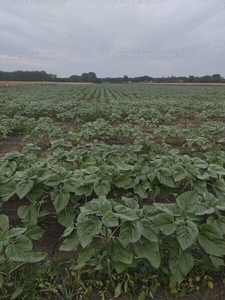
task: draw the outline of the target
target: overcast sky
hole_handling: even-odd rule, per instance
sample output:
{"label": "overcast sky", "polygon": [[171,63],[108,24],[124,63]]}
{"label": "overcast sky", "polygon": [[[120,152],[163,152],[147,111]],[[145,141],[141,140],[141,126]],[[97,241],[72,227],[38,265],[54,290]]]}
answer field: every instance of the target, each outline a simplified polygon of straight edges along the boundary
{"label": "overcast sky", "polygon": [[60,77],[68,77],[72,75],[80,75],[84,72],[95,72],[98,77],[114,77],[126,75],[132,77],[146,75],[154,77],[171,76],[187,76],[191,75],[200,76],[218,73],[225,77],[225,0],[0,0],[0,70],[6,71],[25,70],[44,70],[48,73],[52,73]]}

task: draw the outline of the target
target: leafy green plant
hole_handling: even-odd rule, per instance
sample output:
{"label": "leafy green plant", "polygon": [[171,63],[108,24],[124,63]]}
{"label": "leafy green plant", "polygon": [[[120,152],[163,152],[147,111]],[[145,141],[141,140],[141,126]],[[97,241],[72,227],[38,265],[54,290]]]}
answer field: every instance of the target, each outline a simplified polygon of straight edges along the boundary
{"label": "leafy green plant", "polygon": [[[23,228],[10,228],[8,216],[1,214],[0,217],[0,252],[1,256],[0,269],[0,285],[1,289],[5,289],[7,287],[13,287],[13,283],[12,279],[13,277],[13,273],[25,263],[34,263],[38,262],[42,260],[46,257],[46,253],[38,252],[34,252],[33,245],[31,239],[37,239],[41,237],[43,233],[41,229],[37,227]],[[16,299],[23,291],[23,287],[18,287],[13,293],[11,299]]]}
{"label": "leafy green plant", "polygon": [[[80,252],[76,269],[80,269],[89,264],[92,258],[94,259],[96,268],[107,268],[109,279],[115,291],[118,289],[114,284],[112,279],[114,273],[127,273],[130,269],[135,268],[143,261],[148,261],[150,269],[156,270],[160,269],[162,271],[167,265],[167,275],[170,282],[170,286],[171,292],[177,292],[177,285],[181,284],[191,270],[195,267],[195,260],[207,265],[208,268],[211,263],[211,268],[216,270],[224,265],[225,246],[223,237],[225,217],[220,214],[223,210],[223,201],[216,199],[211,193],[205,193],[202,199],[195,190],[181,194],[177,199],[176,204],[156,204],[153,206],[146,205],[142,209],[134,199],[123,198],[118,202],[101,198],[93,200],[82,207],[75,226],[67,229],[64,234],[65,240],[60,249],[66,251],[75,249],[80,243],[83,249]],[[215,213],[218,217],[212,217]],[[164,256],[159,254],[164,252]]]}

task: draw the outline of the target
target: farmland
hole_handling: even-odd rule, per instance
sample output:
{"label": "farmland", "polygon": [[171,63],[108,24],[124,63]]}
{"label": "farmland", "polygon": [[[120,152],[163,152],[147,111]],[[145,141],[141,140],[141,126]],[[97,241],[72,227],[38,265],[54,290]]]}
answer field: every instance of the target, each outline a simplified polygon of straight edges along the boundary
{"label": "farmland", "polygon": [[[93,292],[97,295],[95,299],[107,299],[124,295],[134,295],[135,299],[157,299],[194,293],[191,297],[204,287],[211,291],[221,288],[225,283],[224,268],[225,238],[225,86],[210,86],[103,84],[76,85],[70,84],[14,84],[0,86],[0,246],[1,259],[0,270],[0,286],[4,299],[90,299]],[[33,280],[28,287],[22,284],[27,273],[32,274]]]}

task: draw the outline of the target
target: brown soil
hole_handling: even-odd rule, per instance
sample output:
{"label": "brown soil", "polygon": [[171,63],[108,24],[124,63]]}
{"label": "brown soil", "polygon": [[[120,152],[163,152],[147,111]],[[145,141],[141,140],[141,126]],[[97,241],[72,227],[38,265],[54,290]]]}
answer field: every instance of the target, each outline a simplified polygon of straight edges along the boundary
{"label": "brown soil", "polygon": [[8,137],[8,138],[1,140],[0,141],[0,157],[2,157],[6,154],[10,152],[16,150],[14,151],[19,151],[25,143],[22,141],[22,137]]}

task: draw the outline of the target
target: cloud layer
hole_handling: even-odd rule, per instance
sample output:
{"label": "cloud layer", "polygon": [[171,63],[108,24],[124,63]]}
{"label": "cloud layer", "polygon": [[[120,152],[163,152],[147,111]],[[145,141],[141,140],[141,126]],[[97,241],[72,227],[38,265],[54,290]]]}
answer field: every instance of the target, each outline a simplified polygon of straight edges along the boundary
{"label": "cloud layer", "polygon": [[155,0],[0,0],[0,9],[1,13],[0,24],[0,69],[4,71],[25,70],[42,70],[65,77],[76,74],[92,71],[96,73],[98,77],[114,77],[127,75],[131,77],[145,75],[156,77],[169,76],[185,76],[192,75],[199,76],[218,73],[225,77],[225,0]]}

